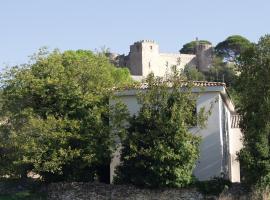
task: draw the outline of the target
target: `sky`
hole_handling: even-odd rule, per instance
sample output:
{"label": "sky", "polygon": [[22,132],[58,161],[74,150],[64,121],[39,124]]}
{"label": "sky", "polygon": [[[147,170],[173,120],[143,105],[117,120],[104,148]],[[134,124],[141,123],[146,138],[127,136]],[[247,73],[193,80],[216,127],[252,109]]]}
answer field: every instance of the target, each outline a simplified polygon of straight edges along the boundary
{"label": "sky", "polygon": [[210,40],[214,45],[230,36],[236,34],[244,36],[253,42],[257,42],[260,37],[270,32],[270,0],[264,0],[147,0],[29,0],[0,0],[0,69],[9,66],[26,63],[29,59],[29,56],[35,53],[40,48],[45,46],[51,49],[57,48],[62,51],[67,50],[87,49],[90,50],[100,49],[104,46],[114,52],[122,54],[127,54],[129,50],[129,46],[136,41],[144,39],[148,39],[155,40],[160,46],[160,52],[178,52],[182,45],[196,38]]}

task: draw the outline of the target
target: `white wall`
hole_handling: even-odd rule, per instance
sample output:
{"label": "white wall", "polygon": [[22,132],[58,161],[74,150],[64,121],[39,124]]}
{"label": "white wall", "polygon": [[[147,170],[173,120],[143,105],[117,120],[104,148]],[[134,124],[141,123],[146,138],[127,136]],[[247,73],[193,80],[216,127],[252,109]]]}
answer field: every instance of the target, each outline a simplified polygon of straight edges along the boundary
{"label": "white wall", "polygon": [[[197,112],[203,107],[207,110],[209,110],[212,104],[211,113],[206,123],[206,127],[203,129],[199,129],[195,127],[190,130],[193,134],[198,135],[202,137],[202,141],[200,147],[200,157],[198,161],[194,170],[194,175],[200,180],[208,180],[214,177],[221,176],[222,168],[222,161],[223,157],[222,150],[222,136],[221,125],[220,118],[221,120],[220,111],[220,104],[222,103],[222,99],[219,92],[212,91],[208,92],[204,92],[199,95],[197,102]],[[122,102],[126,104],[129,111],[132,115],[137,113],[139,109],[139,106],[136,99],[136,96],[131,92],[129,96],[124,95],[119,97]],[[114,174],[114,169],[120,162],[119,149],[115,154],[111,164],[111,181]]]}
{"label": "white wall", "polygon": [[198,98],[197,105],[197,111],[203,107],[208,111],[212,103],[211,115],[207,118],[206,127],[203,129],[193,128],[192,132],[202,137],[202,141],[200,147],[200,157],[198,161],[194,170],[194,175],[200,180],[208,180],[214,177],[220,176],[222,168],[222,147],[221,142],[222,144],[221,133],[220,112],[220,108],[221,98],[218,92],[210,92],[204,93]]}
{"label": "white wall", "polygon": [[[123,102],[123,103],[127,105],[127,108],[130,114],[131,115],[132,115],[136,114],[139,110],[139,105],[138,105],[136,97],[133,95],[129,96],[122,96],[118,98]],[[112,162],[111,160],[110,167],[110,183],[114,182],[113,181],[113,178],[115,174],[115,172],[114,172],[117,165],[119,165],[120,161],[120,148],[122,147],[119,147],[113,155]],[[116,102],[113,100],[111,100],[110,103],[112,105]]]}
{"label": "white wall", "polygon": [[241,149],[243,147],[242,140],[242,133],[240,129],[241,128],[232,128],[231,130],[230,128],[229,141],[229,147],[230,145],[229,152],[230,154],[229,159],[230,175],[229,179],[230,177],[231,182],[240,182],[240,164],[238,159],[237,158],[237,154]]}

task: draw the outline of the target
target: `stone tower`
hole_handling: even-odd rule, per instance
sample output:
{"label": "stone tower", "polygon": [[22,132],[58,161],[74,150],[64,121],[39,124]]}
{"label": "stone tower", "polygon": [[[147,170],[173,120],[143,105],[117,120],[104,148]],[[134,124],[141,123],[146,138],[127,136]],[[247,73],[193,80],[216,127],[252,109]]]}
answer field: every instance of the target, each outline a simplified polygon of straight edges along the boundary
{"label": "stone tower", "polygon": [[197,67],[199,71],[204,71],[202,72],[209,71],[210,66],[212,65],[213,57],[213,48],[211,44],[197,44],[196,47],[196,53]]}
{"label": "stone tower", "polygon": [[127,64],[129,68],[132,75],[141,76],[147,76],[150,72],[154,72],[157,70],[154,68],[158,67],[159,55],[159,47],[157,43],[156,43],[152,40],[141,40],[143,41],[136,42],[130,46],[130,51],[128,57],[128,62]]}

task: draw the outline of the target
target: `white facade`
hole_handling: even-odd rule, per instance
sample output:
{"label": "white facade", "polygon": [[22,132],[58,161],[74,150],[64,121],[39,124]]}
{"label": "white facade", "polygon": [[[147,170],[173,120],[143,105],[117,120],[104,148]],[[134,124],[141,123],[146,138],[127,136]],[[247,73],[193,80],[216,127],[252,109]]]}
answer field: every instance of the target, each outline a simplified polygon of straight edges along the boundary
{"label": "white facade", "polygon": [[[201,136],[202,140],[200,147],[200,156],[193,173],[200,180],[208,180],[215,177],[223,177],[233,182],[240,182],[240,166],[237,157],[237,152],[242,148],[240,129],[232,127],[231,122],[232,117],[235,113],[234,107],[230,99],[227,94],[225,86],[216,84],[215,86],[207,86],[202,90],[195,87],[193,92],[199,93],[197,101],[197,112],[203,107],[207,110],[211,109],[211,114],[208,118],[204,129],[200,129],[196,127],[189,130],[194,134]],[[140,108],[137,102],[136,95],[137,90],[127,90],[122,92],[118,92],[117,95],[122,102],[126,104],[130,114],[136,114]],[[113,179],[115,166],[119,165],[120,159],[120,153],[117,151],[111,163],[111,182]],[[115,102],[111,101],[111,105]]]}

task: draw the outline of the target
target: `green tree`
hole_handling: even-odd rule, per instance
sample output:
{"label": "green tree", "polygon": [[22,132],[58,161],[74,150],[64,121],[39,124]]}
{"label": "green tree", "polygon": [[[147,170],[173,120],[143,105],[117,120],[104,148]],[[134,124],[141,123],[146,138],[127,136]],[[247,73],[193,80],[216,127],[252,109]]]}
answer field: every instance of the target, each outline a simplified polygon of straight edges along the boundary
{"label": "green tree", "polygon": [[240,74],[237,86],[237,90],[239,95],[239,112],[242,117],[241,126],[244,136],[244,147],[240,153],[240,159],[243,172],[243,180],[250,185],[263,183],[269,186],[270,184],[270,116],[270,39],[270,35],[266,35],[259,40],[258,44],[252,46],[242,54],[238,60],[238,66]]}
{"label": "green tree", "polygon": [[[189,129],[197,123],[202,126],[206,116],[203,109],[198,111],[198,115],[195,114],[196,104],[196,95],[191,92],[192,86],[189,82],[186,86],[182,87],[182,79],[178,73],[172,76],[168,81],[161,78],[155,78],[151,73],[146,80],[148,86],[147,91],[140,91],[137,97],[138,102],[141,106],[138,115],[130,117],[128,121],[129,126],[127,130],[127,135],[122,142],[121,160],[121,164],[117,169],[115,182],[120,183],[128,183],[140,186],[149,187],[180,187],[185,186],[192,182],[192,172],[199,154],[200,137],[190,134]],[[170,84],[170,89],[167,88]]]}
{"label": "green tree", "polygon": [[216,54],[221,57],[228,61],[235,61],[235,58],[240,55],[240,53],[244,51],[245,49],[249,48],[251,44],[249,40],[239,35],[234,35],[230,36],[223,41],[217,44],[215,48]]}
{"label": "green tree", "polygon": [[206,40],[199,40],[197,41],[192,41],[183,45],[184,46],[180,49],[180,53],[187,54],[196,54],[196,46],[199,44],[210,44],[212,43]]}
{"label": "green tree", "polygon": [[[2,175],[11,175],[24,176],[28,170],[41,174],[46,181],[67,180],[76,180],[81,181],[90,180],[99,175],[102,180],[102,169],[109,165],[111,156],[115,146],[114,140],[116,132],[111,132],[109,122],[109,107],[110,87],[131,83],[131,79],[127,69],[118,69],[111,65],[106,57],[101,54],[95,54],[90,51],[81,50],[60,52],[56,50],[51,53],[42,50],[32,58],[32,63],[18,67],[14,67],[2,75],[2,98],[0,134],[0,163],[6,166],[0,171]],[[116,111],[119,118],[122,112]]]}

